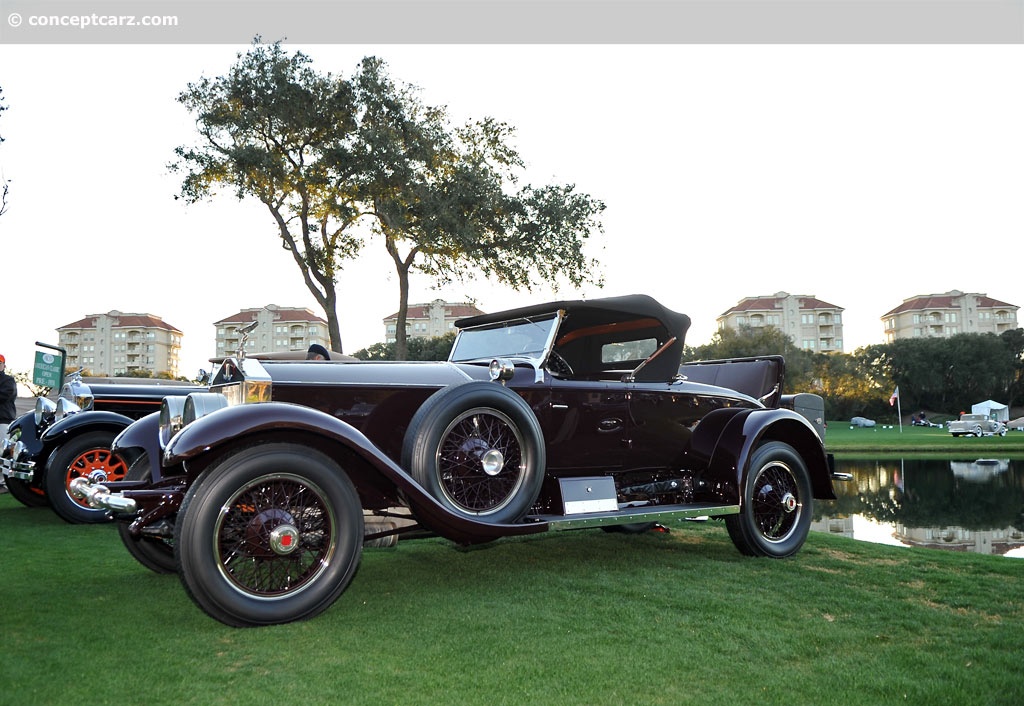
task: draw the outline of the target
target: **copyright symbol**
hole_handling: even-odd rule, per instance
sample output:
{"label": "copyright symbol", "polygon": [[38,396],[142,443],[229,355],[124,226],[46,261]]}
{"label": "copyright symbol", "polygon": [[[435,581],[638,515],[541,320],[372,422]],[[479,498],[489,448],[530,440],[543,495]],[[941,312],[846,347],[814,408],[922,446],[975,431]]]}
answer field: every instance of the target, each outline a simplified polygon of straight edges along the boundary
{"label": "copyright symbol", "polygon": [[11,13],[8,17],[8,24],[12,27],[19,27],[22,23],[22,16],[18,13]]}

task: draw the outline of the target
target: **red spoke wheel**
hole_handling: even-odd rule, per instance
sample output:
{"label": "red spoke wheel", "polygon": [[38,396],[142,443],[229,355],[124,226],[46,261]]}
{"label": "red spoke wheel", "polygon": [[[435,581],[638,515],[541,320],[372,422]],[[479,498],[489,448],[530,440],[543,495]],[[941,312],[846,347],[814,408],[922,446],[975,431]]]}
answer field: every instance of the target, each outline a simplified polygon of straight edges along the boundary
{"label": "red spoke wheel", "polygon": [[45,487],[54,511],[65,520],[71,523],[90,523],[105,522],[111,520],[111,513],[106,510],[90,508],[85,501],[75,498],[70,492],[69,487],[72,480],[81,477],[87,477],[99,482],[111,482],[123,480],[127,472],[127,463],[111,451],[110,446],[115,436],[114,432],[90,432],[68,440],[54,452],[45,469]]}

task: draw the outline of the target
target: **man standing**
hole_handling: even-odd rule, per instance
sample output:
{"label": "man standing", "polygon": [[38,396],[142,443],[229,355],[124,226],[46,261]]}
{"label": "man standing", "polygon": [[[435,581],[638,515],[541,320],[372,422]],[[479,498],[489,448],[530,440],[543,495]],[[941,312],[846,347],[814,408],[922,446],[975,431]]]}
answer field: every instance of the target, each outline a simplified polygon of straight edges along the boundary
{"label": "man standing", "polygon": [[[6,437],[9,424],[14,420],[17,415],[16,405],[17,391],[17,384],[13,377],[6,373],[6,362],[4,356],[0,354],[0,438]],[[0,493],[6,492],[6,487],[0,475]]]}

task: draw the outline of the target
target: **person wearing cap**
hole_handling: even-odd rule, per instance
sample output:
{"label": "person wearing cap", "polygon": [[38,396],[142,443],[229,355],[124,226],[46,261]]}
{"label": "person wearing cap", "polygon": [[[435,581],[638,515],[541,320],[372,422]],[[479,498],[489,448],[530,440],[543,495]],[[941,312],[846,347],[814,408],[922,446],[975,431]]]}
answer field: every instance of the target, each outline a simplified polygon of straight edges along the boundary
{"label": "person wearing cap", "polygon": [[[17,415],[16,405],[17,391],[17,384],[13,377],[7,374],[5,357],[0,354],[0,437],[6,437],[9,424],[14,420]],[[0,493],[6,492],[6,486],[0,474]]]}
{"label": "person wearing cap", "polygon": [[306,356],[306,360],[330,360],[330,355],[327,349],[322,345],[314,343],[308,348]]}
{"label": "person wearing cap", "polygon": [[6,436],[8,426],[17,416],[16,404],[17,392],[17,385],[15,379],[6,373],[6,363],[4,355],[0,355],[0,435]]}

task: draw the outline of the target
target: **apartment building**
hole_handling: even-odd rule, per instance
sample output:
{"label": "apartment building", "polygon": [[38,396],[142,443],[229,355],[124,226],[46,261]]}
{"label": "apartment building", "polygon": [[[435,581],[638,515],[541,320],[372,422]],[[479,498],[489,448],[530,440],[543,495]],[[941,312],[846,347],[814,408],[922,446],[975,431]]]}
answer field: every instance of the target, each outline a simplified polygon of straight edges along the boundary
{"label": "apartment building", "polygon": [[[427,303],[413,304],[408,307],[406,323],[407,337],[412,338],[425,338],[442,336],[454,329],[454,322],[460,319],[485,313],[470,303],[449,303],[440,299]],[[382,320],[385,327],[385,342],[392,344],[396,339],[398,312]]]}
{"label": "apartment building", "polygon": [[103,314],[92,314],[56,329],[60,346],[66,350],[66,370],[71,371],[82,369],[95,376],[112,376],[127,375],[140,370],[149,371],[153,374],[168,373],[173,377],[178,377],[182,336],[182,332],[155,315],[144,313],[127,313],[114,310]]}
{"label": "apartment building", "polygon": [[1018,328],[1017,311],[1020,307],[991,298],[987,294],[962,292],[957,289],[939,294],[918,295],[907,299],[881,317],[886,343],[902,338],[947,337],[962,333],[1000,333],[1007,330]]}
{"label": "apartment building", "polygon": [[234,354],[238,350],[242,336],[239,330],[255,321],[258,325],[248,336],[245,347],[246,353],[258,353],[307,350],[310,345],[316,343],[331,349],[327,321],[306,308],[283,307],[269,304],[261,308],[245,309],[215,322],[215,357],[222,357]]}
{"label": "apartment building", "polygon": [[787,334],[797,347],[818,352],[843,352],[843,333],[842,314],[844,309],[821,300],[812,295],[794,295],[781,291],[773,295],[749,297],[743,299],[716,319],[720,329],[727,328],[737,330],[746,326],[755,328],[772,326]]}

